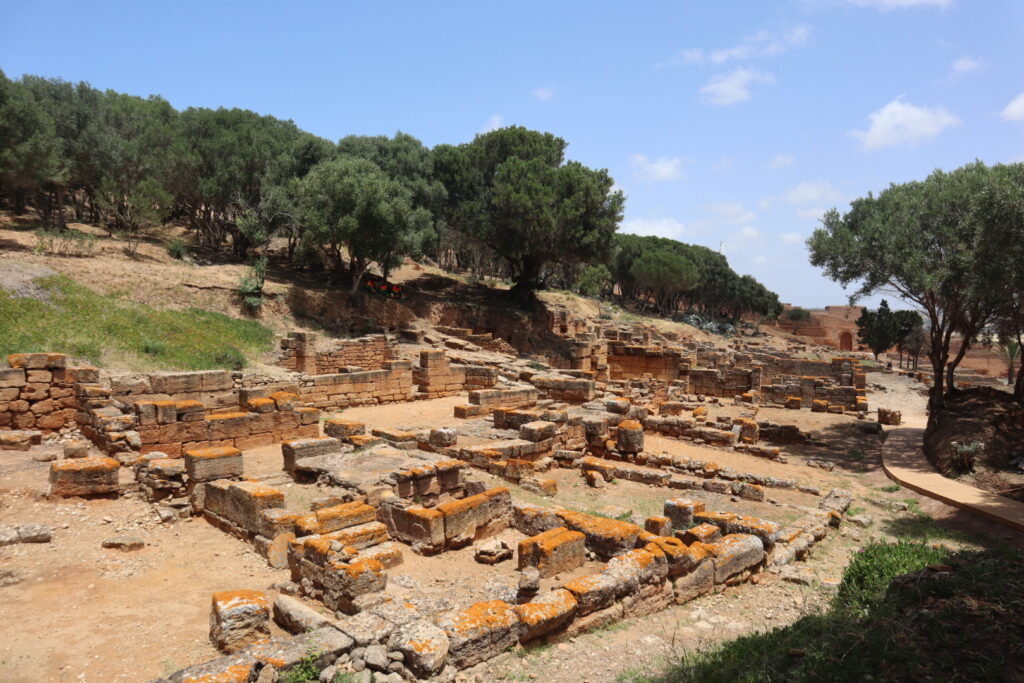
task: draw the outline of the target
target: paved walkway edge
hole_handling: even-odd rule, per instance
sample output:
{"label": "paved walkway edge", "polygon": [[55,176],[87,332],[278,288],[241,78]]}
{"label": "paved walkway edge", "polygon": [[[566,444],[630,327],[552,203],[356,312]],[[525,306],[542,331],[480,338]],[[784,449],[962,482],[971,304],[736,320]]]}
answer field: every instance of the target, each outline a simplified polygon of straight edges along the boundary
{"label": "paved walkway edge", "polygon": [[942,476],[928,461],[923,452],[923,429],[902,428],[889,431],[882,452],[883,468],[887,476],[903,486],[916,492],[1020,531],[1024,531],[1024,504],[1002,496]]}

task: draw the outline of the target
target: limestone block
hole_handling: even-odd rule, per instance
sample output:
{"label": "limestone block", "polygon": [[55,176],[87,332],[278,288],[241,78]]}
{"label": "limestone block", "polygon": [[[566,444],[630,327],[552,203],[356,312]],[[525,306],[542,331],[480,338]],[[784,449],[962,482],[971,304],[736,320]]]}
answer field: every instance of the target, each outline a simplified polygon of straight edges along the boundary
{"label": "limestone block", "polygon": [[619,583],[614,577],[604,573],[596,573],[588,575],[565,584],[564,588],[573,594],[577,602],[577,616],[583,616],[608,607],[614,603],[618,591]]}
{"label": "limestone block", "polygon": [[652,516],[645,519],[645,530],[658,536],[670,536],[672,532],[672,527],[671,520],[665,516]]}
{"label": "limestone block", "polygon": [[667,499],[663,506],[663,510],[664,516],[670,518],[672,527],[677,530],[683,530],[688,528],[693,525],[695,514],[704,511],[704,503],[683,498]]}
{"label": "limestone block", "polygon": [[401,626],[393,633],[389,641],[388,649],[402,653],[404,665],[418,678],[427,679],[440,672],[444,666],[449,650],[449,637],[443,629],[426,619],[420,619]]}
{"label": "limestone block", "polygon": [[517,614],[522,625],[520,640],[524,642],[555,632],[565,627],[574,618],[577,607],[577,602],[572,592],[564,589],[556,589],[546,593],[523,605],[518,605],[513,608]]}
{"label": "limestone block", "polygon": [[302,458],[319,456],[339,451],[342,445],[339,439],[329,437],[320,437],[293,439],[282,441],[283,469],[294,476],[296,461]]}
{"label": "limestone block", "polygon": [[879,424],[897,426],[901,424],[902,416],[901,411],[888,409],[880,407],[878,409],[878,418],[877,420]]}
{"label": "limestone block", "polygon": [[474,604],[467,609],[444,614],[437,618],[437,625],[445,632],[449,639],[448,661],[457,668],[463,669],[492,658],[514,647],[519,641],[521,622],[514,608],[506,602],[499,600],[491,600]]}
{"label": "limestone block", "polygon": [[49,477],[51,495],[64,496],[84,496],[116,493],[118,489],[118,471],[120,464],[112,458],[98,456],[63,460],[51,463]]}
{"label": "limestone block", "polygon": [[0,431],[0,450],[29,450],[31,446],[40,444],[42,439],[42,432],[35,430],[12,430],[10,431]]}
{"label": "limestone block", "polygon": [[569,530],[564,527],[559,527],[520,541],[518,547],[518,565],[520,570],[529,567],[536,567],[543,579],[563,572],[567,572],[582,566],[585,560],[585,537],[583,533]]}
{"label": "limestone block", "polygon": [[607,560],[627,550],[635,547],[637,539],[643,530],[634,524],[573,511],[560,509],[555,511],[556,515],[568,529],[582,532],[586,538],[586,547],[603,560]]}
{"label": "limestone block", "polygon": [[716,584],[723,583],[729,578],[760,563],[765,555],[762,541],[756,536],[745,534],[731,534],[714,543],[704,546],[714,557],[714,579]]}
{"label": "limestone block", "polygon": [[354,642],[350,637],[331,625],[326,625],[314,630],[287,638],[277,638],[250,646],[246,651],[259,661],[266,662],[269,666],[263,670],[276,671],[280,678],[275,680],[294,680],[294,676],[300,671],[304,671],[307,662],[315,669],[322,670],[352,648]]}
{"label": "limestone block", "polygon": [[351,436],[358,435],[364,435],[366,432],[365,424],[354,421],[336,417],[326,420],[324,424],[324,433],[329,436],[334,437],[342,441],[347,441]]}
{"label": "limestone block", "polygon": [[709,557],[695,566],[692,570],[674,579],[673,586],[675,601],[681,604],[711,592],[714,588],[714,561]]}
{"label": "limestone block", "polygon": [[353,502],[322,508],[310,514],[299,517],[295,522],[296,532],[300,535],[324,534],[371,522],[377,521],[377,514],[375,508],[362,502],[355,501]]}
{"label": "limestone block", "polygon": [[317,629],[330,624],[330,619],[296,598],[285,595],[279,595],[273,602],[273,620],[282,628],[290,633],[303,633]]}
{"label": "limestone block", "polygon": [[221,652],[232,653],[270,636],[269,626],[270,608],[267,598],[262,592],[252,590],[219,591],[213,594],[210,622],[210,638],[216,648]]}
{"label": "limestone block", "polygon": [[643,451],[644,445],[644,434],[642,425],[637,420],[625,420],[619,424],[616,433],[616,449],[624,453],[639,453]]}
{"label": "limestone block", "polygon": [[705,543],[712,543],[721,538],[722,532],[719,526],[712,524],[703,523],[692,527],[686,530],[682,536],[682,540],[689,545],[696,542]]}
{"label": "limestone block", "polygon": [[522,425],[519,429],[519,438],[528,441],[536,443],[555,436],[557,430],[557,426],[554,422],[540,421],[534,421]]}
{"label": "limestone block", "polygon": [[243,475],[243,461],[241,451],[233,447],[218,447],[214,448],[187,450],[184,453],[185,467],[189,479],[194,482],[202,482],[228,478],[236,478]]}

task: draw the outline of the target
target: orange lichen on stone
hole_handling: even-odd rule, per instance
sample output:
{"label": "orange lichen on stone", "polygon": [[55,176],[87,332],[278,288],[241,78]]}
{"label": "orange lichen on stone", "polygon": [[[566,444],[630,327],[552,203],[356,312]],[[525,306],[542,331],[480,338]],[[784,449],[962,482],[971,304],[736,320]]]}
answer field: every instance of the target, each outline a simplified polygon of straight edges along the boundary
{"label": "orange lichen on stone", "polygon": [[468,635],[494,629],[515,627],[519,621],[518,616],[512,606],[502,600],[492,600],[476,603],[462,611],[452,615],[451,626],[452,631],[461,635]]}
{"label": "orange lichen on stone", "polygon": [[244,418],[248,417],[249,413],[243,412],[229,412],[227,413],[208,415],[205,419],[210,422],[216,422],[226,420]]}
{"label": "orange lichen on stone", "polygon": [[263,413],[272,411],[276,409],[276,404],[274,400],[269,398],[249,398],[245,406],[252,412]]}
{"label": "orange lichen on stone", "polygon": [[241,451],[233,447],[213,447],[215,448],[187,450],[183,454],[194,459],[214,459],[241,456]]}
{"label": "orange lichen on stone", "polygon": [[181,683],[245,683],[251,679],[253,664],[237,664],[229,666],[222,672],[208,674],[197,677],[189,676],[181,679]]}
{"label": "orange lichen on stone", "polygon": [[255,590],[245,589],[225,591],[216,592],[212,594],[212,602],[214,610],[222,610],[246,604],[269,609],[269,603],[264,593]]}
{"label": "orange lichen on stone", "polygon": [[82,458],[71,458],[58,461],[51,463],[51,472],[106,471],[117,470],[120,466],[119,462],[111,458],[100,456]]}
{"label": "orange lichen on stone", "polygon": [[205,409],[201,402],[194,400],[183,400],[174,402],[175,409],[179,412],[200,411]]}
{"label": "orange lichen on stone", "polygon": [[569,622],[573,617],[577,607],[577,600],[569,590],[563,589],[556,589],[527,604],[518,605],[513,608],[518,616],[524,628],[521,638],[523,642],[545,635],[560,628]]}

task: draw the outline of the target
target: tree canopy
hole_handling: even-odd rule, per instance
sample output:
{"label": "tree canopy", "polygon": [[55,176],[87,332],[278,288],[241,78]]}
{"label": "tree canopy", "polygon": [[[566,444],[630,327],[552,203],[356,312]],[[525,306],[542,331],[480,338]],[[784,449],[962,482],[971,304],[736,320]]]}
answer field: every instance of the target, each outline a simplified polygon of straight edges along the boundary
{"label": "tree canopy", "polygon": [[[927,317],[933,384],[929,401],[933,416],[948,391],[953,389],[953,373],[971,344],[986,327],[998,320],[1010,321],[1019,310],[1021,247],[1024,237],[1024,164],[988,166],[979,161],[949,172],[937,170],[922,181],[894,184],[880,193],[854,200],[846,214],[831,209],[808,241],[811,263],[822,268],[827,276],[845,286],[857,284],[852,299],[881,290],[890,291],[917,305]],[[951,341],[955,333],[961,340],[957,353],[950,358]]]}

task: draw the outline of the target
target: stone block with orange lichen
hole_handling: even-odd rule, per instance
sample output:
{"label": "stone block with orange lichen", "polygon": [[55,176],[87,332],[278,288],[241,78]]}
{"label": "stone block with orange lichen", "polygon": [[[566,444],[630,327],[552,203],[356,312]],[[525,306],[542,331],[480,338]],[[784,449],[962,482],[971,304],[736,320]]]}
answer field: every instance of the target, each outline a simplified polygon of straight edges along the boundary
{"label": "stone block with orange lichen", "polygon": [[722,537],[723,533],[721,529],[718,525],[706,523],[702,523],[692,527],[684,532],[682,539],[685,543],[690,544],[697,542],[706,543],[711,543],[716,541]]}
{"label": "stone block with orange lichen", "polygon": [[683,498],[666,499],[663,505],[663,514],[670,519],[672,527],[676,530],[683,530],[693,525],[696,514],[704,511],[704,503]]}
{"label": "stone block with orange lichen", "polygon": [[757,565],[764,559],[765,555],[763,543],[758,537],[747,534],[729,534],[713,544],[701,544],[714,558],[714,579],[716,584],[721,584],[731,577]]}
{"label": "stone block with orange lichen", "polygon": [[635,547],[636,541],[643,529],[634,524],[569,510],[560,509],[555,511],[556,515],[568,529],[582,532],[586,538],[586,547],[596,554],[599,558],[606,560]]}
{"label": "stone block with orange lichen", "polygon": [[375,508],[362,502],[357,501],[319,509],[309,514],[297,518],[295,524],[297,535],[303,535],[324,534],[358,525],[376,521],[377,516]]}
{"label": "stone block with orange lichen", "polygon": [[233,447],[186,450],[184,456],[186,471],[191,482],[204,482],[218,479],[235,478],[241,477],[243,473],[243,463],[241,451]]}
{"label": "stone block with orange lichen", "polygon": [[319,671],[329,666],[339,657],[351,649],[354,642],[351,638],[333,626],[325,625],[310,631],[285,638],[276,638],[250,646],[246,651],[258,661],[274,669],[278,676],[286,680],[293,680],[299,671],[305,671],[307,666]]}
{"label": "stone block with orange lichen", "polygon": [[213,592],[210,621],[210,639],[218,650],[225,653],[232,653],[261,640],[269,638],[270,605],[265,595],[258,591],[248,590]]}
{"label": "stone block with orange lichen", "polygon": [[492,600],[473,604],[466,609],[443,614],[438,618],[437,625],[447,634],[449,641],[448,660],[454,666],[460,669],[467,668],[503,653],[517,645],[522,627],[519,617],[512,606],[502,600]]}
{"label": "stone block with orange lichen", "polygon": [[812,401],[811,408],[812,412],[818,412],[822,413],[827,412],[829,405],[827,400],[820,399],[816,399]]}
{"label": "stone block with orange lichen", "polygon": [[284,495],[280,490],[255,481],[229,482],[219,480],[206,483],[205,511],[209,515],[213,515],[221,520],[214,519],[210,521],[225,521],[238,528],[234,531],[250,535],[258,533],[261,523],[261,515],[264,510],[284,507]]}
{"label": "stone block with orange lichen", "polygon": [[383,439],[377,436],[362,434],[355,434],[347,438],[350,443],[358,448],[366,448],[384,443]]}
{"label": "stone block with orange lichen", "polygon": [[791,409],[800,410],[802,403],[802,398],[798,396],[788,396],[785,398],[784,407],[787,409]]}
{"label": "stone block with orange lichen", "polygon": [[670,536],[672,532],[672,524],[670,519],[666,516],[652,516],[645,519],[645,531],[657,536]]}
{"label": "stone block with orange lichen", "polygon": [[572,592],[565,589],[555,589],[544,594],[527,603],[518,605],[513,608],[517,614],[522,626],[520,641],[524,643],[539,637],[553,633],[565,627],[572,621],[577,609],[577,602]]}
{"label": "stone block with orange lichen", "polygon": [[419,505],[407,506],[384,504],[381,507],[382,515],[390,533],[393,537],[411,545],[414,552],[426,555],[434,554],[444,549],[445,539],[444,514],[438,510],[425,508]]}
{"label": "stone block with orange lichen", "polygon": [[327,564],[324,576],[324,589],[339,597],[352,598],[374,592],[382,591],[386,588],[387,576],[384,567],[379,561],[371,559],[358,559],[351,562],[332,561]]}
{"label": "stone block with orange lichen", "polygon": [[604,573],[594,573],[566,583],[563,587],[575,596],[577,603],[577,616],[584,616],[593,612],[607,608],[614,604],[619,588],[620,582],[614,577]]}
{"label": "stone block with orange lichen", "polygon": [[175,683],[248,683],[255,674],[257,663],[256,658],[244,651],[220,657],[185,668],[176,672],[169,677]]}
{"label": "stone block with orange lichen", "polygon": [[275,411],[277,408],[275,401],[269,398],[249,398],[245,406],[248,411],[256,413],[266,413]]}
{"label": "stone block with orange lichen", "polygon": [[374,521],[331,532],[321,537],[339,542],[344,546],[350,547],[360,550],[389,540],[387,528],[383,523]]}
{"label": "stone block with orange lichen", "polygon": [[620,585],[618,593],[619,597],[635,592],[643,585],[658,583],[664,580],[668,574],[668,561],[664,553],[658,548],[646,548],[640,549],[635,549],[612,558],[608,561],[603,572],[617,580]]}
{"label": "stone block with orange lichen", "polygon": [[254,413],[240,412],[227,413],[210,415],[206,417],[209,436],[209,440],[213,441],[243,437],[249,436],[251,423],[257,417]]}
{"label": "stone block with orange lichen", "polygon": [[346,441],[351,437],[357,435],[364,435],[367,431],[364,423],[354,421],[342,418],[335,417],[325,421],[324,426],[324,433],[329,436],[334,437],[342,441]]}
{"label": "stone block with orange lichen", "polygon": [[420,619],[402,625],[391,635],[387,649],[402,653],[404,665],[419,679],[428,679],[443,670],[449,651],[449,638],[445,631],[428,619]]}
{"label": "stone block with orange lichen", "polygon": [[271,394],[269,398],[275,402],[278,411],[292,411],[298,407],[299,397],[296,393],[283,391],[279,391]]}
{"label": "stone block with orange lichen", "polygon": [[660,536],[651,541],[651,545],[659,549],[666,558],[668,569],[668,577],[673,578],[691,570],[705,555],[702,551],[692,550],[682,540],[672,537]]}
{"label": "stone block with orange lichen", "polygon": [[567,572],[582,566],[585,560],[585,537],[581,532],[571,531],[562,526],[522,540],[518,543],[518,565],[520,570],[530,567],[537,567],[541,578],[546,578],[563,572]]}
{"label": "stone block with orange lichen", "polygon": [[625,420],[618,424],[616,431],[615,449],[621,452],[633,454],[642,452],[644,447],[644,433],[642,424],[635,420]]}
{"label": "stone block with orange lichen", "polygon": [[118,461],[111,458],[97,456],[62,460],[51,463],[49,472],[50,494],[62,497],[100,495],[118,492],[118,472],[120,465]]}

